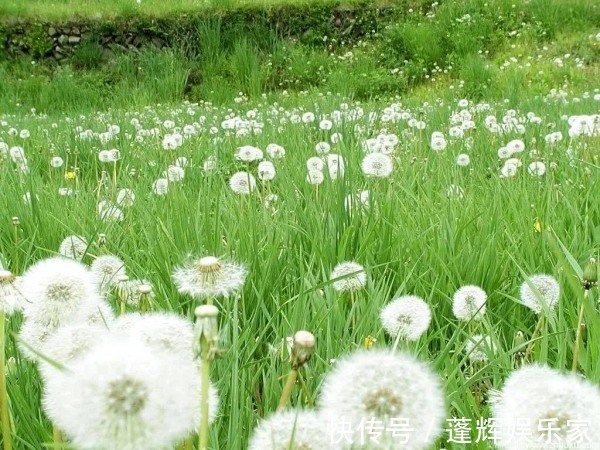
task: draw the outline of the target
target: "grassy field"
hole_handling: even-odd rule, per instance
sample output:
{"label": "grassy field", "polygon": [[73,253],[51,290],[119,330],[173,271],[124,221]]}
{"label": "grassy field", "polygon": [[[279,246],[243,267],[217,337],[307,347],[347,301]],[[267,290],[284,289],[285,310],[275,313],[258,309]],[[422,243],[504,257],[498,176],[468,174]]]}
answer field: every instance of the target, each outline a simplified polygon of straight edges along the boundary
{"label": "grassy field", "polygon": [[[197,59],[183,49],[119,56],[113,60],[82,64],[83,57],[57,69],[23,59],[0,63],[0,191],[0,264],[19,276],[40,259],[55,256],[66,236],[79,235],[87,242],[82,263],[90,266],[101,254],[120,256],[130,278],[150,282],[154,293],[148,305],[126,305],[118,282],[105,295],[115,314],[173,311],[192,323],[199,300],[179,292],[171,274],[189,258],[213,255],[245,265],[248,275],[237,296],[213,299],[219,310],[219,357],[210,363],[210,377],[219,393],[220,407],[209,434],[209,449],[247,449],[255,427],[276,411],[290,369],[288,339],[301,329],[316,335],[315,355],[304,365],[290,398],[290,405],[310,410],[323,406],[325,378],[351,351],[395,347],[428,363],[443,387],[446,418],[470,418],[469,443],[449,442],[451,423],[428,449],[493,449],[489,441],[479,441],[476,420],[493,416],[489,399],[522,364],[538,361],[564,373],[573,369],[598,389],[600,326],[598,287],[584,293],[582,276],[591,258],[600,259],[600,64],[600,30],[593,22],[599,9],[589,1],[551,2],[553,8],[489,1],[438,7],[351,46],[317,48],[282,40],[269,44],[242,36],[233,43],[209,42]],[[18,332],[29,317],[27,308],[6,320],[7,386],[13,448],[38,450],[59,442],[41,405],[44,383],[36,365],[18,347]],[[379,312],[393,299],[406,295],[419,295],[431,309],[431,323],[417,341],[397,341],[382,328]],[[561,286],[556,309],[539,315],[522,304],[521,285],[533,274],[552,274]],[[452,309],[454,293],[464,285],[478,285],[488,294],[483,320],[459,321]],[[366,286],[352,295],[336,291],[330,273],[342,261],[354,261],[365,267]],[[155,3],[142,0],[141,5],[80,3],[70,13],[131,12]],[[389,176],[369,177],[365,156],[388,153],[392,167]],[[0,13],[38,15],[37,2],[11,1],[0,6]],[[250,173],[257,183],[248,195],[233,192],[230,181],[237,172]],[[468,339],[477,334],[488,336],[494,346],[475,362]],[[196,7],[190,1],[152,5],[152,13]],[[235,155],[245,145],[262,149],[255,161],[244,161]],[[318,166],[321,160],[322,184],[311,184],[307,164]],[[72,2],[53,4],[51,15],[64,16]],[[376,386],[378,379],[347,379],[347,385]],[[203,81],[189,88],[189,77],[195,70],[204,73]],[[273,163],[274,179],[264,180],[264,160]],[[115,161],[102,161],[111,149],[119,150]],[[134,194],[132,203],[123,202],[123,188]],[[589,409],[586,417],[597,425],[597,410]],[[562,414],[563,401],[555,401],[556,414]]]}

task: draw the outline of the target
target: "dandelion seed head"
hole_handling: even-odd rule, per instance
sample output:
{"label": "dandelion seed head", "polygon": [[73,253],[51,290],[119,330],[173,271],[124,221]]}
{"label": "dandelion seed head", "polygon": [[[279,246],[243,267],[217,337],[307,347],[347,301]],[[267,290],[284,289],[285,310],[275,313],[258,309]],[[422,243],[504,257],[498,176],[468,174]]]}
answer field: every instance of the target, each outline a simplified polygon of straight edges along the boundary
{"label": "dandelion seed head", "polygon": [[367,282],[367,276],[363,266],[355,262],[349,261],[345,261],[335,266],[331,273],[330,278],[333,282],[333,288],[339,292],[352,292],[360,290],[364,288]]}
{"label": "dandelion seed head", "polygon": [[341,425],[340,420],[349,425],[347,429],[353,433],[354,442],[358,442],[360,431],[360,424],[367,420],[376,420],[384,426],[380,441],[386,444],[397,443],[389,425],[394,418],[401,417],[409,421],[412,431],[408,437],[408,442],[401,447],[412,450],[429,448],[442,432],[445,415],[444,397],[439,379],[428,366],[407,354],[371,349],[356,352],[337,361],[334,367],[324,380],[320,402],[321,411],[325,419],[334,426]]}
{"label": "dandelion seed head", "polygon": [[558,304],[560,293],[560,286],[558,282],[553,276],[544,274],[537,274],[526,279],[520,288],[520,299],[522,304],[532,310],[539,315],[544,309],[544,305],[551,313]]}
{"label": "dandelion seed head", "polygon": [[244,195],[250,194],[254,190],[256,186],[256,182],[254,176],[247,172],[237,172],[230,178],[229,183],[231,189],[234,193]]}
{"label": "dandelion seed head", "polygon": [[369,153],[364,158],[361,164],[361,169],[366,176],[371,177],[385,178],[390,176],[393,170],[393,165],[392,160],[389,156],[382,153]]}
{"label": "dandelion seed head", "polygon": [[431,311],[429,306],[422,298],[412,295],[406,295],[393,300],[384,307],[380,313],[380,318],[382,325],[385,330],[391,337],[403,339],[410,341],[418,340],[427,330],[431,321]]}
{"label": "dandelion seed head", "polygon": [[223,261],[213,256],[188,261],[187,263],[180,267],[175,268],[173,272],[173,280],[178,290],[182,294],[186,294],[196,298],[221,297],[228,297],[238,292],[243,286],[247,273],[245,266],[231,262]]}
{"label": "dandelion seed head", "polygon": [[71,258],[75,260],[81,261],[87,252],[88,244],[85,238],[81,236],[73,235],[66,237],[61,243],[59,247],[59,253],[67,258]]}
{"label": "dandelion seed head", "polygon": [[468,285],[460,288],[456,291],[453,297],[453,312],[456,318],[462,321],[481,320],[484,316],[486,309],[487,294],[484,290],[477,286],[472,285]]}

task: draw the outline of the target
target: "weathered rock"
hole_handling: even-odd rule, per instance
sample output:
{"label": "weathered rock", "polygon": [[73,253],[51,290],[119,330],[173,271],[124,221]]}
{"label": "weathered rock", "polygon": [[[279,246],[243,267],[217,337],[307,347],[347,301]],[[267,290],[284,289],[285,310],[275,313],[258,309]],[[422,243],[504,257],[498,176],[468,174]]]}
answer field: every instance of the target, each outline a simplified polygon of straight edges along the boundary
{"label": "weathered rock", "polygon": [[58,41],[59,44],[62,45],[66,44],[68,42],[69,38],[67,35],[63,34],[59,36]]}
{"label": "weathered rock", "polygon": [[80,42],[81,40],[82,39],[78,36],[69,36],[68,41],[69,44],[76,44]]}
{"label": "weathered rock", "polygon": [[54,27],[50,27],[48,30],[48,36],[53,37],[57,36],[58,35],[58,31]]}

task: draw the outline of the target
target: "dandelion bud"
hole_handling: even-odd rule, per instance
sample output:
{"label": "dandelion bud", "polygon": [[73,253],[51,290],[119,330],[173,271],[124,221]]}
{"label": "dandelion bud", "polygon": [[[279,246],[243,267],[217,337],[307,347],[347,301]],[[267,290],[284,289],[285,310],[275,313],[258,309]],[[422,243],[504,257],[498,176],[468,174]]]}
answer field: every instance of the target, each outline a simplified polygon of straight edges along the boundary
{"label": "dandelion bud", "polygon": [[15,216],[16,217],[12,217],[12,222],[14,226],[19,226],[20,224],[20,218]]}
{"label": "dandelion bud", "polygon": [[196,341],[195,352],[199,354],[206,348],[208,359],[214,359],[218,349],[218,324],[217,317],[219,312],[217,307],[213,305],[202,305],[197,307],[195,311],[196,319]]}
{"label": "dandelion bud", "polygon": [[291,364],[293,369],[297,370],[305,364],[312,356],[314,352],[316,340],[313,334],[307,331],[298,331],[294,336],[294,341],[291,354]]}
{"label": "dandelion bud", "polygon": [[100,247],[105,245],[106,243],[106,235],[102,233],[98,235],[98,246]]}
{"label": "dandelion bud", "polygon": [[582,275],[583,281],[583,286],[586,291],[597,285],[598,279],[598,264],[596,258],[590,258],[584,269],[583,276]]}
{"label": "dandelion bud", "polygon": [[152,291],[152,286],[148,284],[142,284],[138,286],[138,290],[140,294],[145,295],[150,294]]}

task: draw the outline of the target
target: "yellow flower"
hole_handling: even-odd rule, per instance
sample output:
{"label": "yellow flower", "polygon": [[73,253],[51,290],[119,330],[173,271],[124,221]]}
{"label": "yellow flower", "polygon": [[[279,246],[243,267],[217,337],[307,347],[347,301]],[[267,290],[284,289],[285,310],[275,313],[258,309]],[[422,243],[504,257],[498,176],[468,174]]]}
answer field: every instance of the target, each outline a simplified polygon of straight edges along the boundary
{"label": "yellow flower", "polygon": [[533,226],[536,233],[540,233],[542,230],[542,224],[538,217],[536,220]]}
{"label": "yellow flower", "polygon": [[75,172],[74,171],[70,171],[65,173],[65,179],[70,180],[72,180],[76,178],[77,176]]}
{"label": "yellow flower", "polygon": [[367,349],[371,349],[375,343],[377,339],[370,335],[364,339],[364,347]]}

